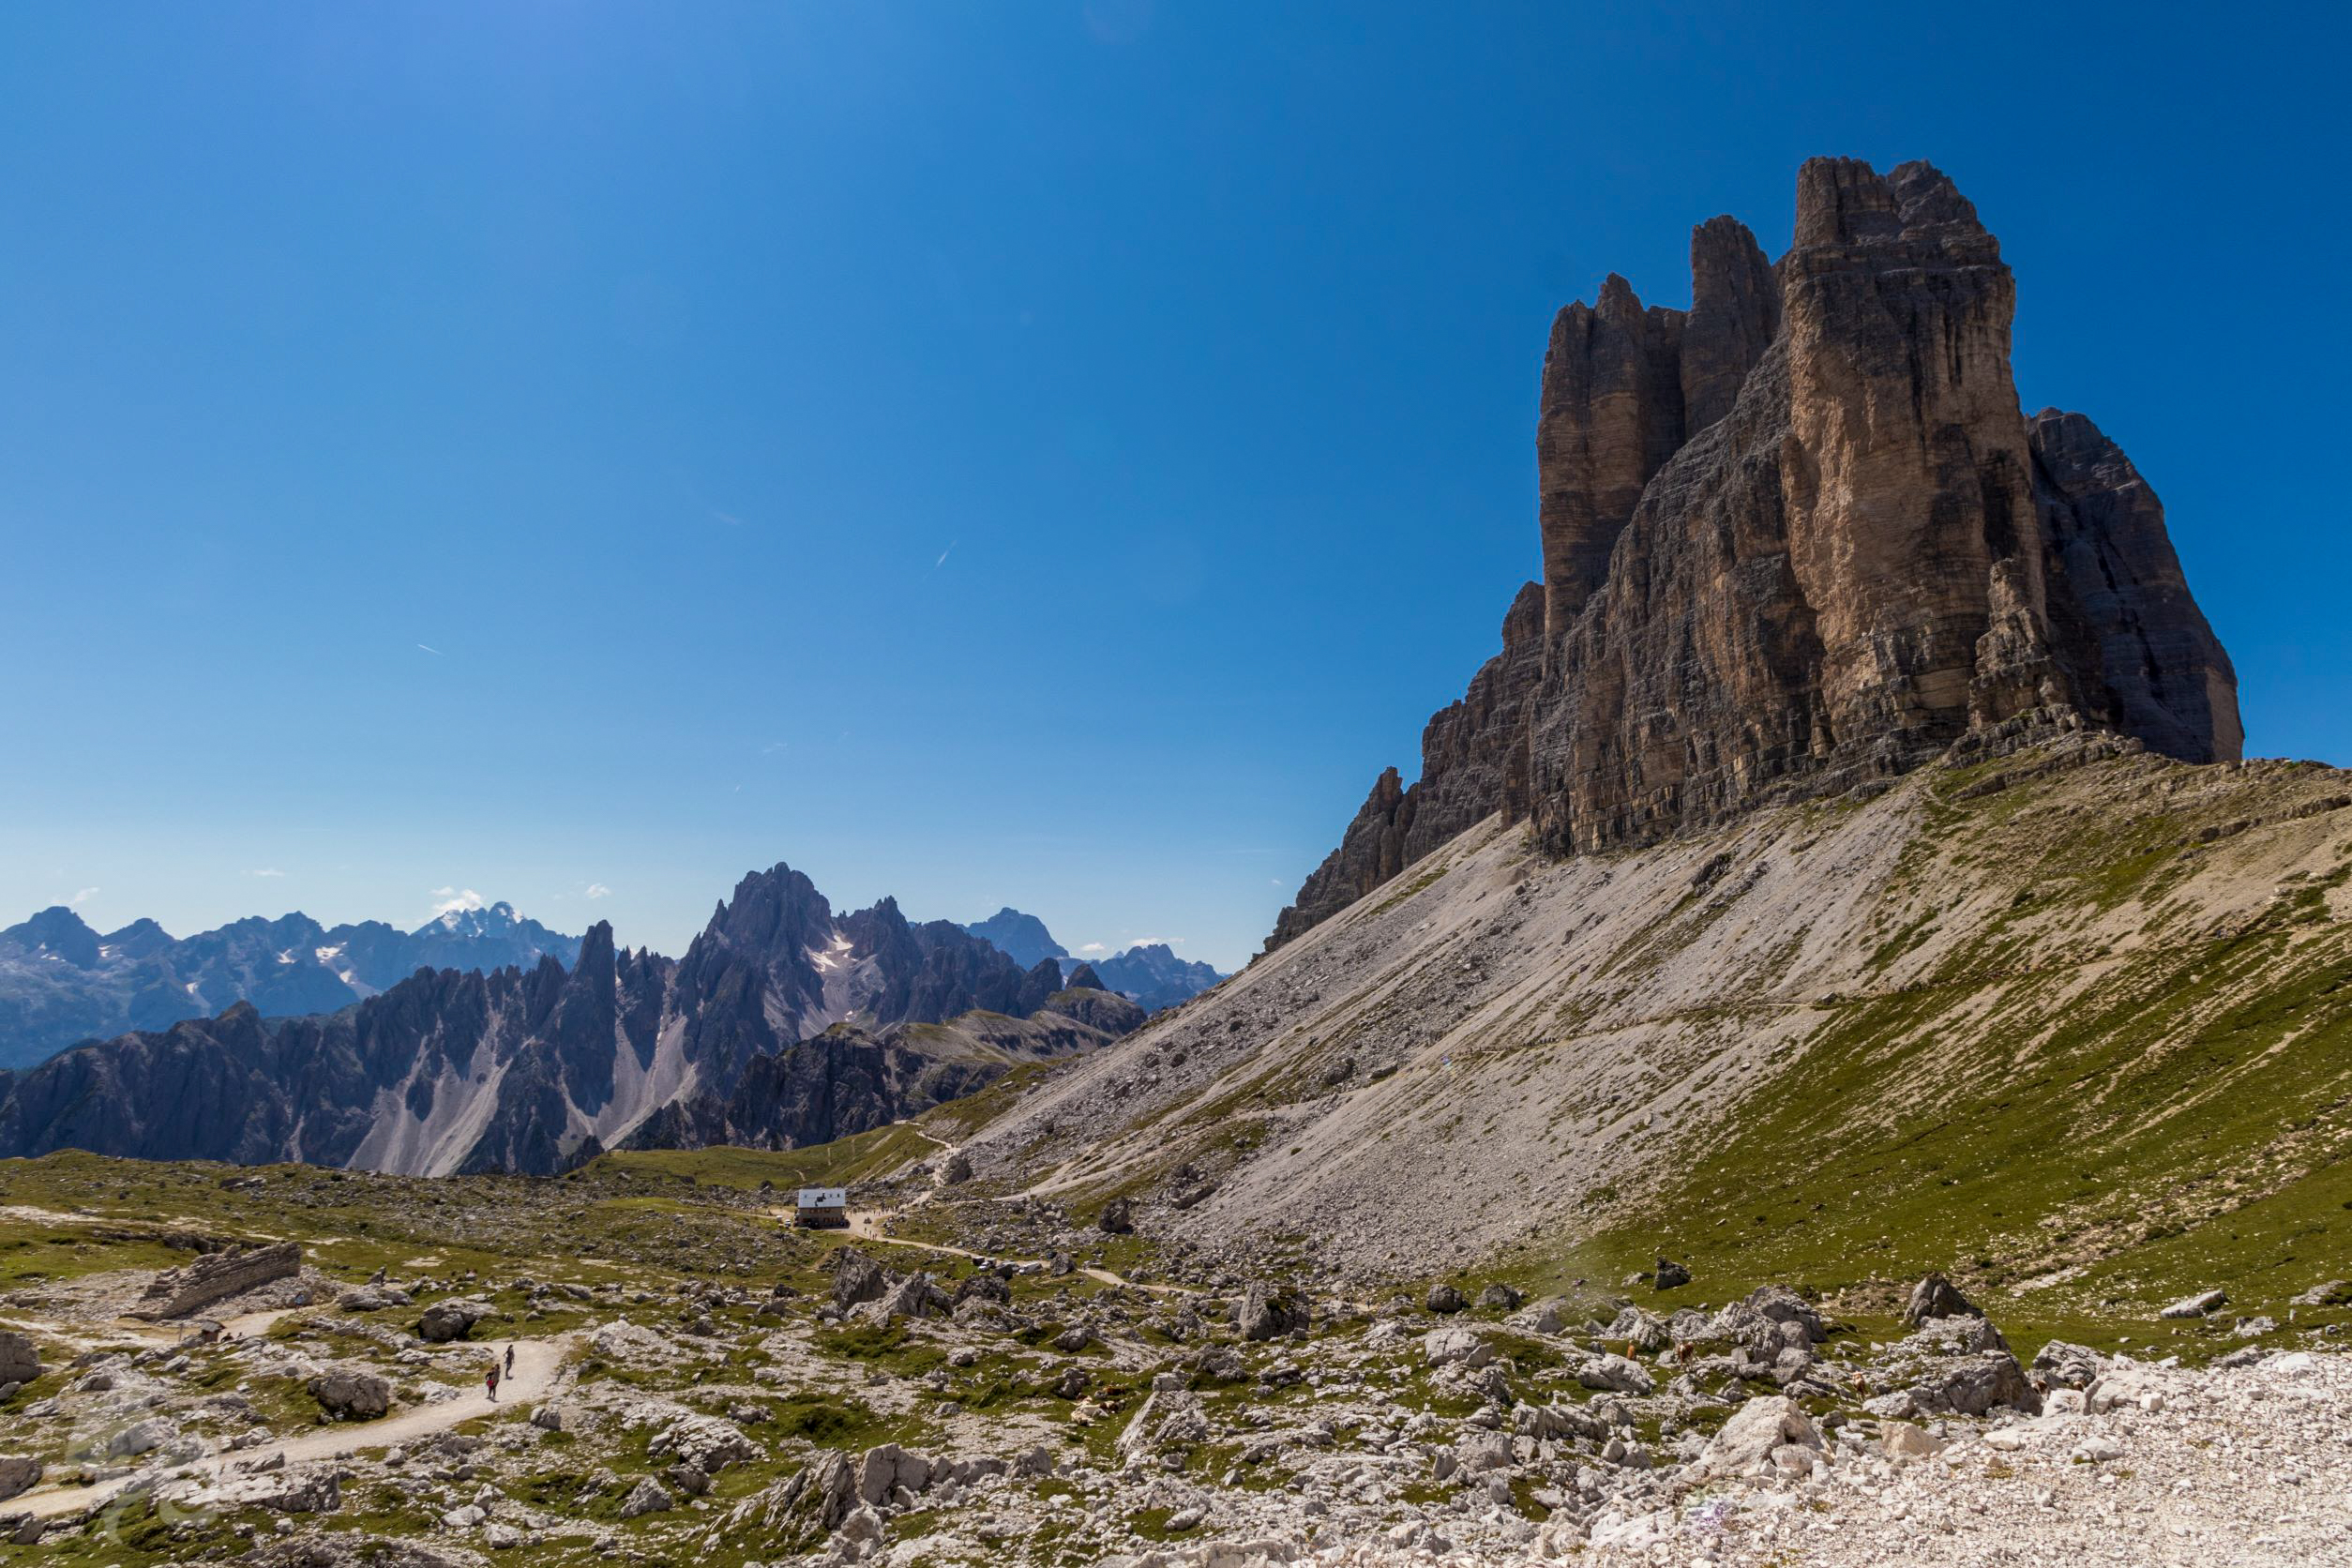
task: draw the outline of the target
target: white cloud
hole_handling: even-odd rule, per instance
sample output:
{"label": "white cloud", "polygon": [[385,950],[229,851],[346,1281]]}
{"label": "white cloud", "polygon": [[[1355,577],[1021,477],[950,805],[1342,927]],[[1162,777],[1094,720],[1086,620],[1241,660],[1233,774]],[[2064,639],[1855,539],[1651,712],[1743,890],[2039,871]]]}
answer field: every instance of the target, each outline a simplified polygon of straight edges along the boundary
{"label": "white cloud", "polygon": [[286,875],[281,869],[271,867],[248,869],[245,874],[251,877],[273,879],[281,878]]}
{"label": "white cloud", "polygon": [[760,749],[760,754],[763,756],[776,754],[787,748],[789,745],[787,741],[777,740],[763,745]]}
{"label": "white cloud", "polygon": [[85,902],[97,895],[101,889],[94,886],[78,890],[69,900],[70,905],[78,906]]}
{"label": "white cloud", "polygon": [[1099,954],[1108,953],[1108,949],[1106,944],[1097,942],[1083,943],[1078,951],[1087,954]]}
{"label": "white cloud", "polygon": [[432,916],[436,918],[455,912],[477,910],[485,907],[486,901],[482,896],[471,889],[458,890],[445,887],[435,890],[435,896],[444,899],[432,909]]}
{"label": "white cloud", "polygon": [[599,899],[610,896],[611,890],[607,885],[600,882],[592,882],[585,888],[584,897],[590,899]]}

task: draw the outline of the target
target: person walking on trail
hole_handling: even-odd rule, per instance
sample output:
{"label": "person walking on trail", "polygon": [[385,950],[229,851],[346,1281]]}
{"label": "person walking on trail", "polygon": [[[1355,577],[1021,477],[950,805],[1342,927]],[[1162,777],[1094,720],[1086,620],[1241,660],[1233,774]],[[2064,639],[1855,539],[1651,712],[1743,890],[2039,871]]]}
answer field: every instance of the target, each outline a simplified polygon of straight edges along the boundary
{"label": "person walking on trail", "polygon": [[504,1374],[507,1379],[511,1379],[514,1368],[515,1348],[511,1342],[505,1349],[505,1358]]}
{"label": "person walking on trail", "polygon": [[498,1364],[494,1360],[485,1374],[485,1380],[490,1401],[495,1403],[497,1399],[497,1391],[501,1376]]}

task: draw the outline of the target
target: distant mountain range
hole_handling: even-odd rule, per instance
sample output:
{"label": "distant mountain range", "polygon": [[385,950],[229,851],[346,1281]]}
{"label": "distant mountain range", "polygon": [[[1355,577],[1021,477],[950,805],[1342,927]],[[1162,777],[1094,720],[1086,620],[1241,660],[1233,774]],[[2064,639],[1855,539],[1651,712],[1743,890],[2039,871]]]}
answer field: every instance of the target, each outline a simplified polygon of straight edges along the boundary
{"label": "distant mountain range", "polygon": [[299,911],[275,919],[248,918],[181,940],[147,918],[101,935],[67,906],[52,907],[0,931],[0,1067],[31,1065],[72,1044],[210,1016],[236,1002],[249,1003],[264,1017],[330,1013],[384,990],[421,970],[491,971],[506,967],[532,968],[545,956],[568,968],[577,961],[581,939],[553,932],[502,902],[479,909],[453,910],[407,933],[379,920],[326,927]]}
{"label": "distant mountain range", "polygon": [[1041,918],[1006,906],[986,920],[967,925],[963,929],[992,943],[1026,968],[1045,958],[1064,959],[1070,957],[1066,949],[1053,938]]}
{"label": "distant mountain range", "polygon": [[[541,949],[528,966],[426,969],[349,1006],[360,972],[333,971],[319,954],[336,934],[289,916],[283,944],[245,943],[239,985],[303,967],[303,952],[346,988],[322,997],[339,1010],[271,1019],[279,992],[250,994],[218,1014],[69,1049],[24,1072],[0,1071],[0,1158],[73,1148],[130,1157],[301,1162],[415,1174],[560,1170],[605,1148],[692,1146],[724,1140],[789,1148],[868,1129],[978,1088],[1014,1063],[1093,1048],[1140,1024],[1145,1009],[1049,957],[1027,967],[951,922],[910,923],[892,899],[838,916],[805,875],[781,865],[745,876],[680,960],[616,947],[609,922],[590,928],[568,964],[535,925]],[[66,911],[53,911],[8,933],[24,967],[83,973],[132,960],[126,947],[169,937],[99,938]],[[477,944],[528,925],[496,909],[415,934],[419,940]],[[188,986],[175,968],[162,983]]]}
{"label": "distant mountain range", "polygon": [[[1138,944],[1111,957],[1092,960],[1092,967],[1109,988],[1155,1012],[1189,999],[1228,978],[1207,963],[1182,959],[1165,943]],[[1007,907],[987,919],[962,927],[969,933],[988,942],[1026,968],[1049,957],[1059,962],[1066,976],[1080,963],[1058,942],[1039,917]]]}

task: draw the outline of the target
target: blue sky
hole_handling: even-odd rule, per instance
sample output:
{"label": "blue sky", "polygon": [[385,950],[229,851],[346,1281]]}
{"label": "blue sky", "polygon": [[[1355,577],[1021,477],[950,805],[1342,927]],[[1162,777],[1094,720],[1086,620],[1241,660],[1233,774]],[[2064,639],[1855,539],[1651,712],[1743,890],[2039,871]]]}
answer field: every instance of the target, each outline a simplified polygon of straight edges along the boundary
{"label": "blue sky", "polygon": [[1730,210],[1780,250],[1804,156],[1931,157],[1976,201],[2020,278],[2017,371],[2025,404],[2083,408],[2123,443],[2164,499],[2192,581],[2239,668],[2252,750],[2352,761],[2343,392],[2341,9],[2100,7],[1838,8],[1036,3],[1011,5],[8,6],[0,16],[0,920],[74,897],[101,927],[150,913],[181,931],[252,912],[421,920],[450,887],[677,953],[745,867],[789,859],[842,904],[892,893],[920,917],[1032,909],[1071,945],[1163,938],[1228,968],[1244,959],[1386,763],[1412,764],[1424,718],[1460,692],[1536,559],[1531,424],[1549,317],[1618,269],[1652,303],[1686,304],[1689,226]]}

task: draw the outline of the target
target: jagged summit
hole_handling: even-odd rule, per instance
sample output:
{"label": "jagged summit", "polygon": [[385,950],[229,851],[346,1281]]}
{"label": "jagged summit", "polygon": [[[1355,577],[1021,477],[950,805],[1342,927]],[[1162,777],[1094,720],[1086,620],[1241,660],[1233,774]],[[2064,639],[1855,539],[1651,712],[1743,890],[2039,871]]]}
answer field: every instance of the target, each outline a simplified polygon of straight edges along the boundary
{"label": "jagged summit", "polygon": [[1773,264],[1736,219],[1714,218],[1693,231],[1691,310],[1645,307],[1622,277],[1558,314],[1545,354],[1537,422],[1538,521],[1545,580],[1521,591],[1503,625],[1503,651],[1425,731],[1420,781],[1384,773],[1342,842],[1279,918],[1271,944],[1289,940],[1490,814],[1530,822],[1542,847],[1560,854],[1646,843],[1719,822],[1766,801],[1879,784],[1963,742],[1995,751],[2034,735],[2103,729],[2185,761],[2234,761],[2242,749],[2234,670],[2189,593],[2153,493],[2120,451],[2080,415],[2023,415],[2010,370],[2013,279],[1972,205],[1932,164],[1908,161],[1881,175],[1861,160],[1817,158],[1799,171],[1795,244]]}

